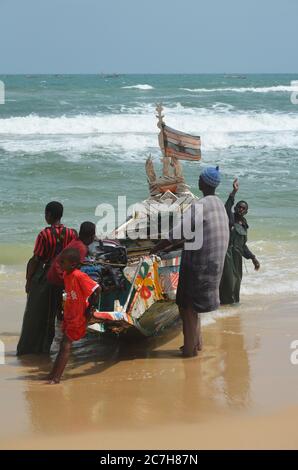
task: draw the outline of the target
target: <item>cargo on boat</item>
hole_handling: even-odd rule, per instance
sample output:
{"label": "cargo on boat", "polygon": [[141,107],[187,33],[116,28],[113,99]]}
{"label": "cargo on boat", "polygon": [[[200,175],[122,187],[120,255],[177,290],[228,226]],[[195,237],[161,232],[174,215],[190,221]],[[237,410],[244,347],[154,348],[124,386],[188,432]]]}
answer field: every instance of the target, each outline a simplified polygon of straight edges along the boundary
{"label": "cargo on boat", "polygon": [[[139,334],[147,337],[156,335],[174,323],[178,318],[178,310],[175,302],[181,255],[181,243],[179,248],[174,244],[165,252],[154,255],[149,254],[155,244],[166,236],[177,220],[190,206],[196,198],[190,191],[184,180],[180,160],[200,161],[200,137],[195,137],[175,130],[166,126],[163,120],[162,108],[159,104],[157,111],[159,134],[159,143],[163,156],[163,173],[161,177],[156,176],[152,159],[150,155],[145,163],[150,195],[147,199],[137,204],[132,216],[112,233],[110,240],[99,240],[94,244],[92,254],[81,269],[101,284],[102,290],[98,309],[94,313],[88,329],[96,332],[126,335]],[[164,227],[162,215],[168,213],[168,225]],[[143,236],[136,236],[139,232]]]}

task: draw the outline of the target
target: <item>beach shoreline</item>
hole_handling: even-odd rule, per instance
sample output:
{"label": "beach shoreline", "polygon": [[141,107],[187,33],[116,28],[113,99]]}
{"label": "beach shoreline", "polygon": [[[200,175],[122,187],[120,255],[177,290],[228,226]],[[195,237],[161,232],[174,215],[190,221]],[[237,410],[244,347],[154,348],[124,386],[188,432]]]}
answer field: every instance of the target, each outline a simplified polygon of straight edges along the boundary
{"label": "beach shoreline", "polygon": [[[159,338],[128,346],[97,341],[92,336],[84,348],[77,347],[61,384],[53,387],[44,385],[41,380],[52,363],[47,357],[15,358],[16,330],[1,332],[0,337],[6,345],[6,365],[0,365],[0,375],[2,384],[0,405],[3,427],[0,433],[0,449],[75,449],[132,449],[149,448],[156,449],[267,448],[298,448],[298,439],[295,433],[298,411],[298,365],[291,364],[291,344],[296,338],[296,317],[298,297],[294,295],[285,297],[275,296],[243,297],[241,306],[221,308],[217,315],[209,318],[203,329],[204,349],[197,358],[182,359],[177,352],[182,340],[180,327]],[[22,316],[22,306],[9,299],[0,308],[2,318],[9,309],[19,322]],[[10,324],[17,324],[12,318]]]}

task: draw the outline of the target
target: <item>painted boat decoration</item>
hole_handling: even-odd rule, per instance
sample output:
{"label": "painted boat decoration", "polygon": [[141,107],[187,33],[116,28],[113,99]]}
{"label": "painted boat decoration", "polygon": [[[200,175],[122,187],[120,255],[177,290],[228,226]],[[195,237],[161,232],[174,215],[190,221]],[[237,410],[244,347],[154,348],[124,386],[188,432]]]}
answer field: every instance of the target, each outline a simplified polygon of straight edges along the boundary
{"label": "painted boat decoration", "polygon": [[[93,247],[93,253],[81,269],[101,284],[102,290],[99,306],[91,319],[88,330],[102,333],[111,333],[124,335],[139,334],[146,336],[156,335],[174,323],[178,318],[178,310],[175,303],[181,256],[181,250],[173,246],[168,252],[150,256],[151,249],[164,235],[160,217],[159,207],[167,208],[171,206],[171,214],[182,213],[188,209],[196,197],[190,191],[184,180],[179,159],[200,160],[200,137],[195,137],[169,128],[164,124],[161,105],[157,109],[158,126],[160,130],[159,142],[163,155],[163,174],[160,178],[156,176],[151,156],[147,159],[146,170],[150,193],[149,197],[140,204],[129,219],[114,231],[111,240],[99,240]],[[141,225],[146,231],[148,237],[135,238],[130,235]],[[152,213],[156,220],[155,229],[152,233]]]}

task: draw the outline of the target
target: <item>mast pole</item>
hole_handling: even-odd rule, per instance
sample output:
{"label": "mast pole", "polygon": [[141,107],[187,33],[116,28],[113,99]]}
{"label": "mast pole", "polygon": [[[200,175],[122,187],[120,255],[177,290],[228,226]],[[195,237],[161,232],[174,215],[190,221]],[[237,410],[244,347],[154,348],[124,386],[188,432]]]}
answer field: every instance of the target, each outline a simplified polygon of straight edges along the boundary
{"label": "mast pole", "polygon": [[159,144],[163,155],[163,176],[168,177],[170,176],[169,172],[170,168],[170,158],[166,156],[164,138],[164,134],[163,127],[165,124],[163,120],[164,116],[162,113],[163,112],[163,108],[161,104],[157,104],[156,109],[157,114],[156,116],[158,120],[157,126],[160,130],[159,137],[158,135],[159,140]]}

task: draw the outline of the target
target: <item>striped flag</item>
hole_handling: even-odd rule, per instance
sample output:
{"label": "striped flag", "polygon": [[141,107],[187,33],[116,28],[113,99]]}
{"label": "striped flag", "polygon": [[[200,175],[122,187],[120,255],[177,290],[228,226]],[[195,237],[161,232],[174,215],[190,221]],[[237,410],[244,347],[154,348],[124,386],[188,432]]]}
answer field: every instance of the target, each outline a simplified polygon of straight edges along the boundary
{"label": "striped flag", "polygon": [[164,145],[165,153],[166,157],[175,158],[182,160],[199,161],[201,158],[201,140],[199,136],[193,136],[173,129],[163,124]]}

